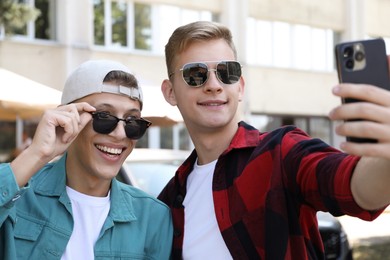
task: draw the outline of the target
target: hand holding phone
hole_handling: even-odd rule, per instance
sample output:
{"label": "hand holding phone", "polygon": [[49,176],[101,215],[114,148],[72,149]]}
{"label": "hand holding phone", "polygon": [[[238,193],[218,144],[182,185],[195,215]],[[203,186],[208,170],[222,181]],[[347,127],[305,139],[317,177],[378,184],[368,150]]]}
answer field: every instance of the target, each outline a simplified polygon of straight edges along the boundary
{"label": "hand holding phone", "polygon": [[[376,86],[390,91],[390,84],[388,64],[384,40],[380,38],[374,39],[357,41],[341,43],[336,45],[335,50],[337,66],[337,70],[340,83],[346,83],[367,84]],[[364,142],[377,142],[377,140],[364,138],[347,137],[347,141],[363,143]],[[361,101],[351,98],[346,98],[341,100],[344,103],[357,102]]]}

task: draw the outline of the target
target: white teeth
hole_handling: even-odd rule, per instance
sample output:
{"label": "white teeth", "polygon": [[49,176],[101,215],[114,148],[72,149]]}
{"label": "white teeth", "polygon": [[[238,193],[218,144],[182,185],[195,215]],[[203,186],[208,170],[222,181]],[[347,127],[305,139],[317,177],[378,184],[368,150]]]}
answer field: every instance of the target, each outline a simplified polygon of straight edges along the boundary
{"label": "white teeth", "polygon": [[118,155],[122,153],[122,149],[115,148],[111,148],[106,146],[96,145],[97,148],[102,151],[110,154],[114,154]]}
{"label": "white teeth", "polygon": [[209,103],[207,104],[203,104],[206,106],[218,106],[222,104],[217,103]]}

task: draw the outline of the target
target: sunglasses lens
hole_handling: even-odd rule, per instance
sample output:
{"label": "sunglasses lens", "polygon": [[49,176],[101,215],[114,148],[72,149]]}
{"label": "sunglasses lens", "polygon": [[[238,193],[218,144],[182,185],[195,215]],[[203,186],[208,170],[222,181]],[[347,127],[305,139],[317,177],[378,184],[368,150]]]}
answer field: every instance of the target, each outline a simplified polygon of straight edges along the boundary
{"label": "sunglasses lens", "polygon": [[185,65],[182,70],[183,79],[189,86],[198,87],[202,85],[206,82],[207,78],[208,68],[206,64],[202,63],[191,63]]}
{"label": "sunglasses lens", "polygon": [[119,119],[112,115],[106,112],[92,112],[93,122],[93,128],[95,132],[102,134],[108,134],[112,132],[116,127],[119,121],[124,121],[125,123],[124,129],[125,127],[126,136],[131,139],[138,139],[142,137],[148,128],[152,123],[142,118],[136,118],[130,117],[126,119]]}
{"label": "sunglasses lens", "polygon": [[151,124],[150,122],[143,119],[128,119],[127,121],[126,119],[125,129],[126,135],[128,138],[136,140],[136,139],[140,139],[145,133],[147,129],[150,125]]}
{"label": "sunglasses lens", "polygon": [[241,76],[241,66],[239,62],[233,61],[223,61],[217,64],[217,76],[222,83],[227,84],[233,84],[238,82]]}
{"label": "sunglasses lens", "polygon": [[[194,87],[200,87],[206,82],[208,78],[208,74],[209,70],[206,64],[201,62],[199,63],[191,63],[184,65],[182,71],[182,75],[184,80],[189,86]],[[238,82],[241,76],[242,71],[241,70],[241,66],[239,62],[233,61],[222,61],[217,64],[216,73],[217,76],[220,81],[225,84],[233,84]]]}
{"label": "sunglasses lens", "polygon": [[93,113],[93,128],[97,133],[106,134],[110,133],[111,132],[116,128],[118,121],[116,118],[109,114],[104,112]]}

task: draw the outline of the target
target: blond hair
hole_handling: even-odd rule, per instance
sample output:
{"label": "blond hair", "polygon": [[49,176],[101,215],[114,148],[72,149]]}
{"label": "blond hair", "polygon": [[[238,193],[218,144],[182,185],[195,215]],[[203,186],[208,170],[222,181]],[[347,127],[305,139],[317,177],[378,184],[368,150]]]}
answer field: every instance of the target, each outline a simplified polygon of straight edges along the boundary
{"label": "blond hair", "polygon": [[169,75],[173,72],[174,68],[173,65],[175,57],[179,54],[186,50],[193,42],[200,41],[205,41],[223,39],[230,47],[233,50],[235,58],[237,58],[237,54],[235,46],[232,39],[232,35],[230,30],[225,26],[221,24],[215,22],[205,21],[197,21],[177,28],[170,37],[168,42],[165,47],[165,54],[167,70]]}

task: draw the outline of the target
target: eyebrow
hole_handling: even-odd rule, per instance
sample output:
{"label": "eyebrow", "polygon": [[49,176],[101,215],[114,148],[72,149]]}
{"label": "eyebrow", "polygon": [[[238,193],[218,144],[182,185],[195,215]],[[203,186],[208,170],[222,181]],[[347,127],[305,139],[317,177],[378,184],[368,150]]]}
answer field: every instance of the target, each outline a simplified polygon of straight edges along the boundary
{"label": "eyebrow", "polygon": [[[91,104],[92,105],[98,110],[105,109],[114,109],[115,111],[116,107],[110,104],[104,103],[101,104],[99,104],[95,105]],[[139,113],[140,115],[141,111],[141,110],[137,108],[131,108],[126,111],[126,113]]]}

